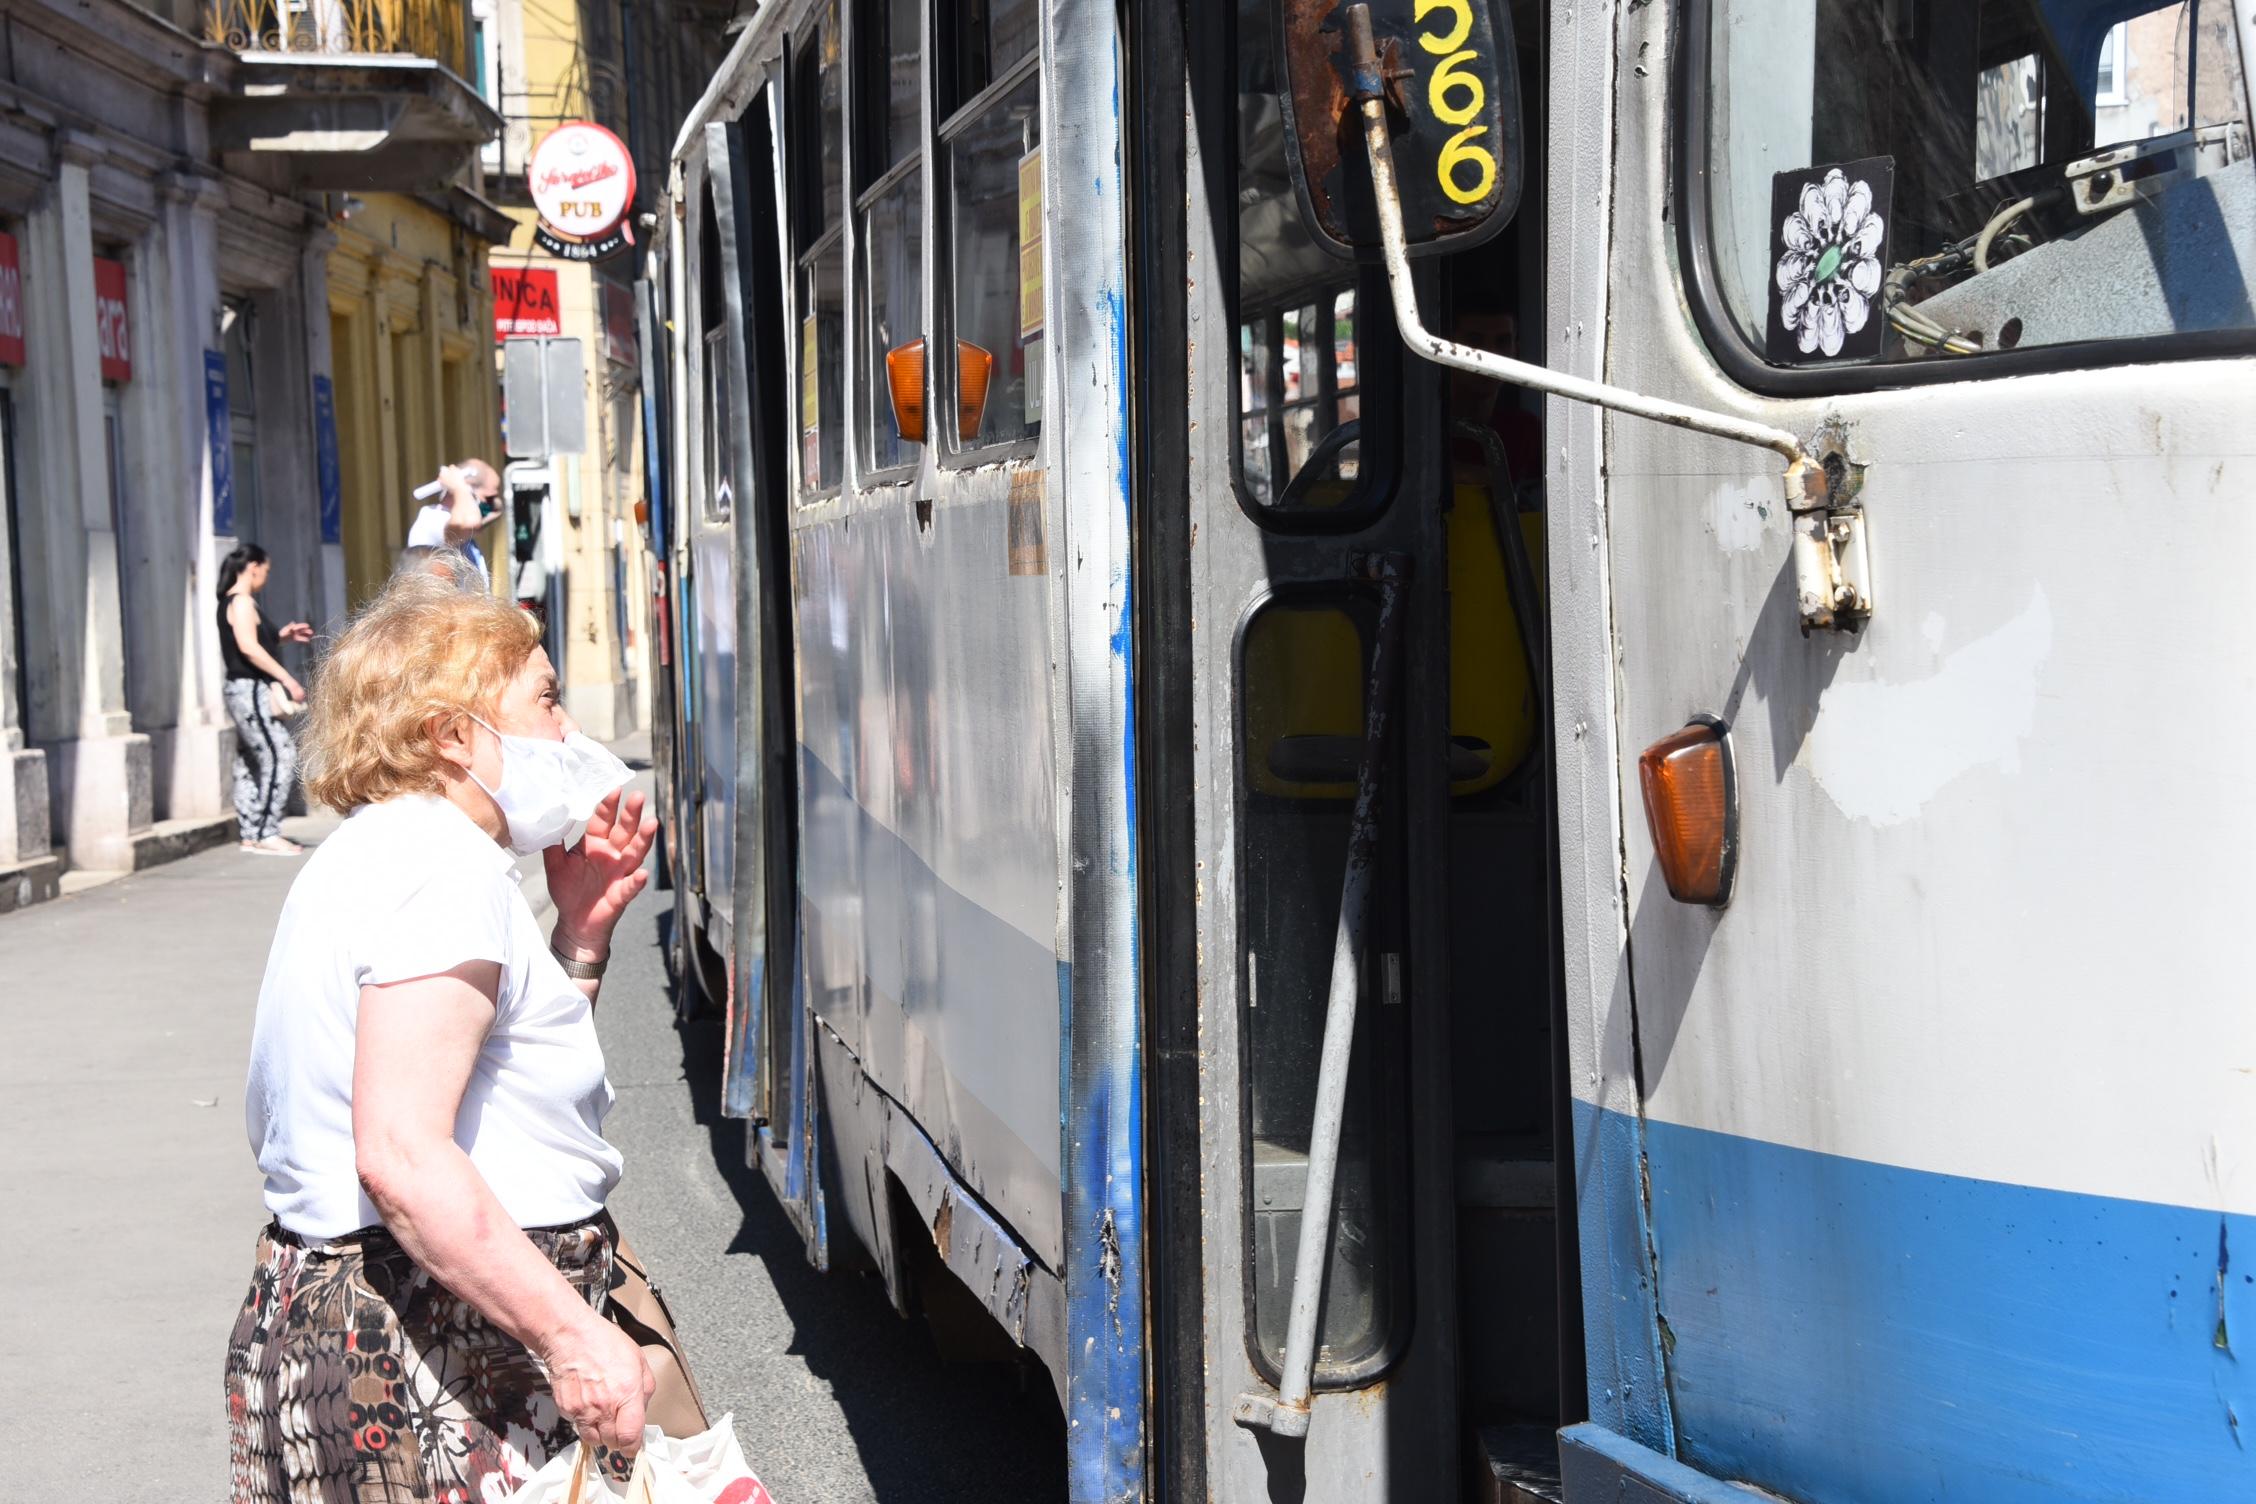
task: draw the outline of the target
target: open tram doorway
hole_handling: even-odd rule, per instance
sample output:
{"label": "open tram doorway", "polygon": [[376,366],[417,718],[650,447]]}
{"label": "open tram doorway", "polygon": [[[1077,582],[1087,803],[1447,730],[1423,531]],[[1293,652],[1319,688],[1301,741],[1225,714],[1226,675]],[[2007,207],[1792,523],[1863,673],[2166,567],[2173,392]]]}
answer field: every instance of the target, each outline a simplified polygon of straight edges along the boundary
{"label": "open tram doorway", "polygon": [[[1194,873],[1187,895],[1146,880],[1158,1338],[1154,1447],[1167,1473],[1158,1495],[1292,1501],[1557,1499],[1556,1428],[1584,1419],[1586,1404],[1560,960],[1546,619],[1542,405],[1409,357],[1395,332],[1382,268],[1333,257],[1305,229],[1287,163],[1272,4],[1185,9],[1181,64],[1190,91],[1180,174],[1147,179],[1154,204],[1191,184],[1185,244],[1171,247],[1159,212],[1139,223],[1137,253],[1184,269],[1185,390],[1162,390],[1160,323],[1147,336],[1145,412],[1190,411],[1180,455],[1145,437],[1145,496],[1166,494],[1175,462],[1190,506],[1180,533],[1146,512],[1145,661],[1173,687],[1147,688],[1148,872]],[[1538,359],[1546,344],[1543,14],[1514,5],[1527,149],[1519,218],[1485,246],[1425,263],[1420,294],[1429,324],[1466,342]],[[1247,1422],[1284,1394],[1301,1227],[1322,1212],[1309,1186],[1325,1156],[1312,1118],[1336,953],[1355,956],[1352,1050],[1329,1215],[1305,1438]],[[1363,918],[1343,927],[1343,894],[1365,786],[1377,811]],[[1170,149],[1157,108],[1133,133],[1156,156]],[[1195,1192],[1169,1174],[1197,1153]],[[1389,707],[1379,740],[1368,741],[1373,703]],[[1147,273],[1145,306],[1166,317]]]}

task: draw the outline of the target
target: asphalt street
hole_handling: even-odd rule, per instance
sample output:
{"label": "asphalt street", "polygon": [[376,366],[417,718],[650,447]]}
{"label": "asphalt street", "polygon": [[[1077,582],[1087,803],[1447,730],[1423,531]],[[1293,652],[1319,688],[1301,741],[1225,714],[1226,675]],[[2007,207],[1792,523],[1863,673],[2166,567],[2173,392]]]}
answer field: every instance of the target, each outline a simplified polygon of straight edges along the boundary
{"label": "asphalt street", "polygon": [[[0,1451],[9,1458],[0,1497],[162,1504],[225,1499],[227,1461],[220,1367],[264,1212],[243,1126],[242,1093],[250,1023],[272,924],[299,864],[227,847],[0,918],[0,1141],[17,1240],[0,1340]],[[743,1448],[780,1504],[1060,1501],[1065,1496],[1063,1425],[1039,1370],[944,1361],[923,1325],[898,1318],[872,1278],[813,1271],[793,1230],[744,1156],[744,1127],[716,1114],[721,1035],[714,1019],[675,1025],[662,943],[666,896],[652,889],[622,924],[597,1018],[619,1104],[606,1128],[628,1165],[612,1206],[669,1297],[710,1410],[733,1412]],[[333,820],[290,821],[292,837],[317,841]],[[537,862],[524,863],[538,907]]]}

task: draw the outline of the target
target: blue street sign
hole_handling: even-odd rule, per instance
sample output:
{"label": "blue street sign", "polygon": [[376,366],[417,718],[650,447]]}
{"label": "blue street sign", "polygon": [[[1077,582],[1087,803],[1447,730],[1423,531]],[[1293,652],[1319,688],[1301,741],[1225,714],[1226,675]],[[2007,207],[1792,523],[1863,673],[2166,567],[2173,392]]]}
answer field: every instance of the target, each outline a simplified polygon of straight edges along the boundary
{"label": "blue street sign", "polygon": [[233,536],[235,524],[231,469],[230,414],[227,360],[223,352],[208,350],[204,354],[208,439],[211,461],[213,531],[215,535]]}
{"label": "blue street sign", "polygon": [[313,387],[320,537],[324,545],[341,543],[341,472],[332,381],[327,375],[315,375]]}

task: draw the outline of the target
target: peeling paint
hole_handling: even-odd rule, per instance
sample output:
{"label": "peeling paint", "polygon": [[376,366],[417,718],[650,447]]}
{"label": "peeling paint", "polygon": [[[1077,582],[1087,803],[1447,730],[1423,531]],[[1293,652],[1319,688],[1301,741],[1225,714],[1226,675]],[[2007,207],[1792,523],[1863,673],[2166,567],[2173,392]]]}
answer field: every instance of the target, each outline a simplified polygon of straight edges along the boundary
{"label": "peeling paint", "polygon": [[2032,733],[2041,679],[2054,641],[2053,617],[2043,588],[2037,587],[2023,610],[1992,632],[1947,655],[1931,676],[1894,683],[1880,677],[1831,684],[1822,694],[1805,754],[1810,773],[1844,815],[1882,827],[1918,817],[1928,800],[1962,776],[1989,765],[2011,774],[2020,770],[2020,746]]}
{"label": "peeling paint", "polygon": [[1770,503],[1777,495],[1776,485],[1766,477],[1759,476],[1742,482],[1721,484],[1710,493],[1708,527],[1721,548],[1734,553],[1751,552],[1765,547]]}
{"label": "peeling paint", "polygon": [[1117,1327],[1122,1271],[1120,1243],[1112,1211],[1108,1207],[1101,1221],[1099,1229],[1100,1271],[1108,1289],[1108,1309]]}

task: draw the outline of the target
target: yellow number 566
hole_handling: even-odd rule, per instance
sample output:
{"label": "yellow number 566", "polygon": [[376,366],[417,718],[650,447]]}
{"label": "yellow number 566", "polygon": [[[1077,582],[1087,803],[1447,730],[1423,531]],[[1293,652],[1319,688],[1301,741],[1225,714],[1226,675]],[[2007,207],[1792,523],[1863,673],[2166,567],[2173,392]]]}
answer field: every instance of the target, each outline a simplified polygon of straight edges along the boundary
{"label": "yellow number 566", "polygon": [[[1462,128],[1444,144],[1436,160],[1437,181],[1445,195],[1455,203],[1472,205],[1486,196],[1494,185],[1498,165],[1493,153],[1476,141],[1488,128],[1476,122],[1487,105],[1483,76],[1466,66],[1479,60],[1476,52],[1461,45],[1469,38],[1473,23],[1472,0],[1415,0],[1414,19],[1421,22],[1440,11],[1445,29],[1420,33],[1420,47],[1442,58],[1428,80],[1428,106],[1440,121]],[[1476,181],[1465,185],[1460,169],[1469,165]]]}

